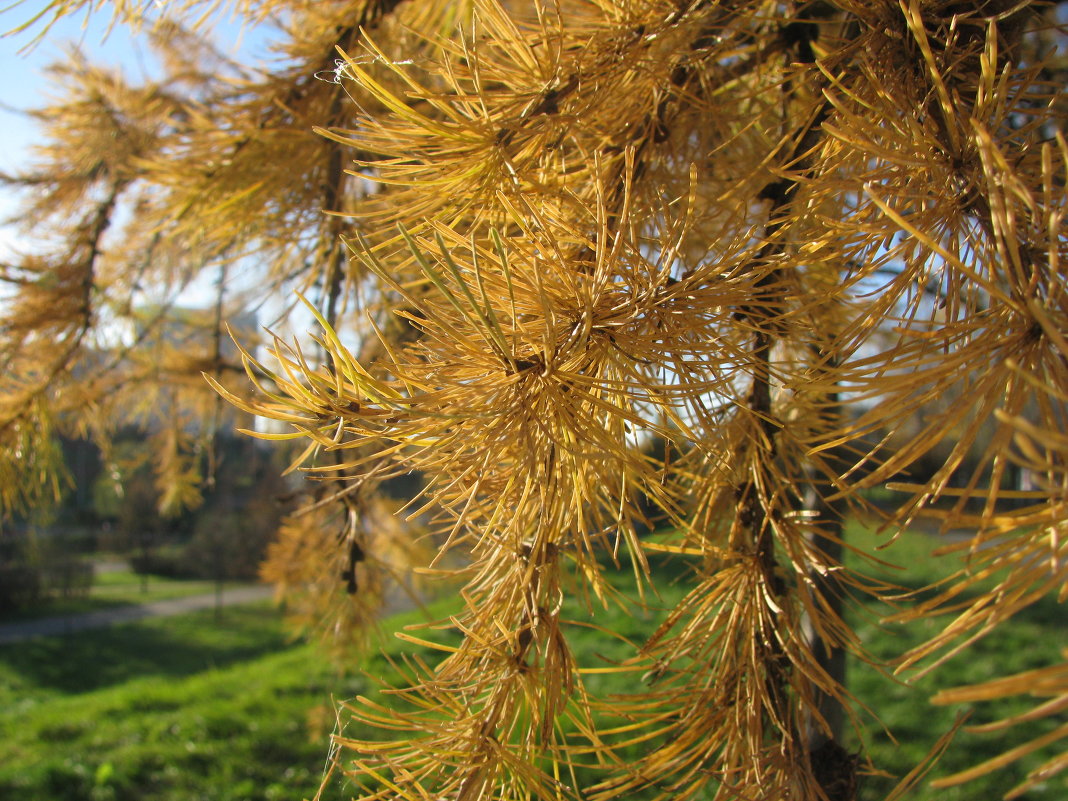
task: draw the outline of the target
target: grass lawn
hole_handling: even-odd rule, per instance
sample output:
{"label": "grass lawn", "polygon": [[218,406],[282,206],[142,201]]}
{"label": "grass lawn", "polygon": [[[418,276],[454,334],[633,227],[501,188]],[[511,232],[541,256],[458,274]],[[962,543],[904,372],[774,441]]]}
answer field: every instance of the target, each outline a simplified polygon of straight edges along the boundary
{"label": "grass lawn", "polygon": [[[248,801],[312,798],[323,775],[329,735],[335,728],[334,701],[372,692],[376,682],[355,672],[340,676],[318,649],[289,641],[277,614],[267,604],[228,608],[218,624],[210,612],[150,621],[54,639],[40,639],[0,648],[0,799],[48,799],[52,801]],[[910,685],[853,664],[849,681],[860,702],[877,711],[897,737],[897,745],[868,717],[865,739],[873,761],[882,769],[903,775],[926,752],[954,717],[956,711],[929,706],[926,699],[937,689],[1032,667],[1056,658],[1065,636],[1059,608],[1052,602],[1031,607],[1011,625],[982,641],[934,676]],[[855,622],[872,653],[888,659],[927,632],[886,631],[876,621],[887,611],[873,603],[855,612]],[[918,535],[904,537],[885,557],[909,565],[907,574],[880,567],[879,576],[914,585],[933,575],[930,538]],[[934,775],[942,775],[974,764],[1014,744],[1002,736],[961,733]],[[919,789],[910,800],[996,799],[1023,777],[1024,769],[1015,769],[954,790]],[[656,613],[631,613],[597,610],[596,623],[635,638],[655,627]],[[591,654],[614,658],[613,645],[587,630],[574,627],[573,647],[582,662],[596,661]],[[1066,799],[1068,790],[1062,777],[1026,796],[1029,801]],[[893,782],[876,776],[866,778],[861,797],[866,801],[881,799]],[[634,683],[632,678],[608,675],[589,678],[599,692],[619,691],[612,680]],[[389,680],[393,668],[378,656],[363,665],[370,675]],[[975,723],[1023,706],[1012,703],[975,711]],[[668,583],[662,589],[663,602],[671,605],[685,590],[685,582]],[[322,801],[352,797],[355,787],[330,786]],[[857,526],[850,539],[863,547],[874,543],[873,535]],[[685,567],[676,562],[660,565],[665,575],[685,573]],[[387,649],[395,654],[413,647],[391,640]],[[413,612],[395,624],[418,620]]]}
{"label": "grass lawn", "polygon": [[227,608],[220,623],[208,612],[130,624],[61,638],[39,639],[0,649],[0,799],[172,801],[303,798],[312,796],[318,787],[333,719],[331,699],[351,696],[363,686],[363,679],[341,678],[313,647],[289,642],[276,612],[266,604]]}
{"label": "grass lawn", "polygon": [[[855,662],[849,665],[847,683],[860,702],[878,714],[885,728],[866,716],[865,749],[879,768],[899,776],[908,772],[927,752],[962,711],[972,714],[966,725],[977,725],[1031,709],[1039,699],[1019,698],[961,708],[933,706],[927,700],[940,690],[978,682],[1060,662],[1068,631],[1064,607],[1046,596],[930,674],[913,680],[908,673],[895,678]],[[1018,728],[985,735],[961,730],[929,777],[945,776],[976,765],[1059,725],[1064,721],[1056,718],[1021,724]],[[878,555],[905,568],[867,567],[866,574],[909,588],[919,588],[936,580],[945,573],[943,560],[957,558],[931,555],[941,543],[936,537],[908,533]],[[949,618],[905,627],[880,626],[879,618],[891,612],[887,606],[870,601],[851,615],[851,622],[872,655],[887,662],[939,631]],[[999,772],[967,784],[935,791],[923,785],[908,797],[920,801],[984,801],[998,799],[1024,779],[1027,773],[1055,753],[1056,745]],[[1068,777],[1064,773],[1021,797],[1025,801],[1068,799]],[[865,780],[860,797],[865,801],[878,801],[895,782],[872,775]],[[852,524],[846,539],[860,549],[869,550],[883,542],[864,526]]]}

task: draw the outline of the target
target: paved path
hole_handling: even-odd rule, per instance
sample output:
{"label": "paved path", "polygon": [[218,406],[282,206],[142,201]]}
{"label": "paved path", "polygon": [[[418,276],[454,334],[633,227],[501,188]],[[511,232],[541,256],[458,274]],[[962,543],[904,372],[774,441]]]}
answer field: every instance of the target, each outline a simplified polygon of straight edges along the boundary
{"label": "paved path", "polygon": [[[137,605],[125,606],[79,614],[43,618],[0,625],[0,646],[39,636],[57,636],[155,617],[172,616],[215,607],[217,594],[210,593]],[[268,585],[236,588],[223,588],[222,605],[226,606],[249,603],[270,598],[274,589]]]}

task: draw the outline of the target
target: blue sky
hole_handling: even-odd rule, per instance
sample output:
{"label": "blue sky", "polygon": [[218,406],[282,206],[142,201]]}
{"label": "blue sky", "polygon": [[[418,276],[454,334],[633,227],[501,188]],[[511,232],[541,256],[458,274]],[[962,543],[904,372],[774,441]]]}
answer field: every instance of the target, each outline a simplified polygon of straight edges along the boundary
{"label": "blue sky", "polygon": [[[110,9],[106,8],[90,16],[80,13],[63,19],[53,25],[43,39],[33,44],[45,25],[40,22],[29,31],[0,37],[0,172],[18,172],[32,162],[32,144],[37,133],[35,122],[18,112],[44,104],[50,95],[60,91],[43,72],[48,65],[63,58],[75,43],[96,63],[118,67],[134,82],[153,75],[159,66],[145,44],[118,24],[109,31]],[[219,16],[208,26],[221,51],[247,59],[270,58],[268,50],[269,32],[265,29],[255,30],[243,29],[240,22],[225,16]],[[1,223],[17,209],[17,194],[0,187],[0,262],[11,256],[13,249],[33,249],[33,243],[22,238],[10,227]],[[0,11],[0,31],[7,32],[30,19],[47,4],[47,0],[26,0],[15,7]],[[214,286],[195,285],[183,293],[183,304],[206,305],[214,299]]]}
{"label": "blue sky", "polygon": [[[106,43],[102,41],[107,22],[101,17],[93,18],[83,30],[84,16],[64,19],[55,25],[44,40],[31,47],[36,33],[40,33],[41,27],[18,34],[8,34],[0,38],[0,170],[13,173],[26,165],[30,157],[29,149],[36,133],[35,124],[17,111],[28,109],[40,104],[52,87],[42,72],[47,65],[60,58],[70,42],[78,42],[88,51],[110,63],[136,64],[135,51],[126,32],[115,30]],[[28,19],[43,3],[22,3],[0,13],[0,30],[7,32]],[[0,216],[6,217],[14,209],[14,195],[0,189]],[[0,230],[0,253],[6,253],[14,235],[8,230]]]}
{"label": "blue sky", "polygon": [[[119,66],[132,81],[151,74],[157,66],[151,53],[122,27],[117,25],[109,32],[110,9],[106,8],[90,16],[81,13],[59,20],[37,44],[32,43],[45,26],[40,22],[27,32],[4,35],[0,40],[0,171],[16,172],[31,159],[30,148],[36,133],[34,123],[18,112],[41,104],[55,89],[43,72],[49,64],[62,58],[73,43],[79,45],[94,62]],[[223,16],[210,26],[221,49],[228,53],[240,52],[260,55],[266,52],[265,37],[241,28],[238,22]],[[0,11],[0,31],[7,32],[30,19],[48,4],[47,0],[25,0],[14,7]],[[0,189],[0,219],[7,217],[14,208],[13,195]],[[9,229],[0,228],[0,259],[8,252],[14,235]]]}

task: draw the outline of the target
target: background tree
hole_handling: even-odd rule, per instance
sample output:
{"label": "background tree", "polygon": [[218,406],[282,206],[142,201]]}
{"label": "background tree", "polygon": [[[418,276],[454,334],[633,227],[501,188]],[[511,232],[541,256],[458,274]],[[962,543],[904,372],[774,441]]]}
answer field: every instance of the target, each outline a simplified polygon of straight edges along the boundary
{"label": "background tree", "polygon": [[[32,113],[44,130],[36,165],[4,182],[25,191],[28,200],[14,222],[47,244],[4,266],[0,281],[8,289],[0,330],[3,357],[0,472],[4,478],[0,506],[7,513],[47,501],[62,492],[65,472],[55,438],[61,433],[92,437],[108,462],[115,432],[130,424],[152,432],[145,449],[156,470],[161,511],[172,515],[201,503],[203,485],[216,481],[218,428],[250,423],[235,417],[200,377],[205,372],[229,387],[242,370],[226,326],[253,312],[285,318],[296,301],[293,288],[317,299],[329,321],[355,315],[352,291],[345,293],[344,248],[338,235],[349,225],[343,217],[322,213],[347,209],[353,179],[342,171],[339,146],[313,133],[314,124],[341,124],[355,115],[338,84],[316,77],[332,73],[338,45],[350,46],[361,24],[372,24],[386,9],[354,3],[331,5],[328,11],[308,10],[286,23],[276,70],[252,73],[170,17],[149,21],[128,5],[113,8],[122,18],[141,22],[162,74],[138,87],[115,72],[92,66],[77,52],[53,70],[63,99]],[[214,309],[196,315],[182,308],[189,286],[214,286]],[[355,543],[350,525],[362,516],[345,513],[332,539]],[[366,603],[364,597],[330,602],[334,609]],[[56,4],[44,16],[74,11],[76,7]],[[317,542],[320,530],[297,526]],[[239,331],[246,347],[256,342]]]}
{"label": "background tree", "polygon": [[[428,483],[412,513],[428,510],[447,550],[464,552],[462,608],[451,621],[463,636],[432,665],[415,659],[390,708],[360,699],[347,707],[353,717],[389,736],[387,743],[338,738],[338,763],[371,798],[616,798],[854,798],[857,760],[841,747],[842,652],[866,658],[841,609],[858,595],[889,592],[843,564],[841,521],[875,485],[901,494],[885,522],[888,533],[926,515],[968,530],[969,565],[928,598],[903,605],[905,623],[953,611],[953,621],[899,665],[931,669],[1037,598],[1063,591],[1066,361],[1063,209],[1066,163],[1057,4],[1019,2],[633,2],[475,3],[247,4],[246,13],[281,18],[290,63],[262,79],[181,62],[194,89],[152,122],[169,128],[91,174],[109,176],[64,267],[25,264],[4,273],[20,289],[59,291],[73,311],[50,340],[68,343],[51,359],[22,357],[47,319],[13,318],[10,365],[59,364],[21,377],[6,433],[14,446],[36,414],[57,421],[86,404],[56,405],[92,308],[71,287],[95,286],[102,221],[129,185],[151,187],[136,223],[200,266],[254,252],[271,284],[296,278],[319,291],[314,355],[275,338],[272,362],[244,353],[252,395],[218,361],[200,368],[234,406],[289,426],[267,437],[307,441],[299,462],[322,482],[317,504],[342,509],[335,538],[316,533],[316,514],[276,552],[321,565],[322,544],[342,540],[345,583],[355,596],[369,586],[357,569],[388,564],[369,539],[367,501],[377,481],[417,469]],[[588,678],[604,668],[569,650],[569,630],[596,624],[564,615],[564,599],[620,603],[605,576],[629,561],[639,588],[653,584],[648,557],[663,550],[689,560],[693,589],[618,669],[647,684],[627,698],[597,698]],[[1064,665],[941,696],[947,703],[1039,689],[1047,700],[1013,726],[1064,709]],[[945,440],[951,443],[934,475],[910,482],[906,472]],[[919,414],[924,426],[884,448],[870,438]],[[948,782],[967,778],[1062,736],[1063,728]],[[641,538],[650,500],[672,533]],[[958,472],[982,431],[987,445],[962,483]],[[1008,488],[1013,466],[1029,471],[1035,489]],[[1065,766],[1057,753],[1029,781],[1040,782]],[[995,590],[974,590],[993,574]]]}

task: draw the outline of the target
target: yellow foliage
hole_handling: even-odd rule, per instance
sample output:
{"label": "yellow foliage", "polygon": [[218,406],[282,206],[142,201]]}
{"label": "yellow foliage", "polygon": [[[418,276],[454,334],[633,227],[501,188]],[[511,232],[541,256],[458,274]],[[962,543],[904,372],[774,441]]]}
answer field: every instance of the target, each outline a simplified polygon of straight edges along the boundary
{"label": "yellow foliage", "polygon": [[[188,384],[194,372],[243,415],[248,434],[302,446],[290,467],[319,486],[307,509],[288,518],[264,568],[301,624],[337,644],[361,638],[389,602],[386,577],[420,562],[426,541],[432,574],[462,580],[459,645],[437,646],[433,664],[411,657],[389,704],[358,698],[345,711],[388,739],[336,737],[336,764],[372,799],[599,799],[647,793],[659,799],[853,799],[858,759],[842,750],[845,653],[871,661],[843,614],[846,603],[884,590],[844,564],[842,520],[879,487],[900,500],[883,518],[891,533],[924,516],[966,531],[970,563],[896,618],[909,624],[952,611],[953,620],[897,663],[928,671],[1040,597],[1064,593],[1068,380],[1065,96],[1054,13],[1037,3],[602,0],[374,2],[238,4],[250,15],[278,12],[286,21],[283,67],[259,76],[205,50],[210,72],[170,48],[170,80],[138,88],[89,68],[59,106],[40,170],[12,181],[36,189],[35,214],[55,206],[62,242],[54,253],[2,268],[16,296],[1,322],[3,436],[19,442],[32,413],[84,422],[82,407],[110,404],[118,419],[150,418],[165,397],[182,410],[157,459],[165,506],[196,502],[197,469],[185,438],[190,425],[209,435],[222,423],[217,399]],[[607,574],[629,561],[639,592],[654,592],[648,556],[668,551],[693,562],[692,588],[657,631],[611,670],[633,674],[635,690],[622,698],[595,698],[589,678],[606,667],[570,650],[562,602],[572,594],[592,608],[615,602]],[[167,296],[209,268],[219,275],[206,349],[169,347],[162,324],[147,325],[109,371],[88,357],[102,318],[131,319],[148,283]],[[301,290],[317,333],[224,351],[219,334],[232,305],[226,278],[245,255],[261,265],[259,297],[281,288]],[[987,700],[1039,686],[1040,706],[997,727],[1019,726],[1064,710],[1063,666],[942,694],[943,703]],[[376,493],[382,480],[416,473],[426,485],[401,513]],[[1063,738],[1063,727],[942,783],[968,779]],[[102,246],[120,196],[138,205],[113,252]],[[140,405],[113,390],[115,370],[135,378]],[[1051,758],[1017,792],[1065,767],[1064,753]],[[928,766],[907,775],[893,797],[903,797]],[[663,521],[674,533],[651,539],[641,532]],[[591,786],[579,786],[577,767],[599,771]],[[435,638],[413,629],[402,638],[425,646]],[[176,41],[196,41],[184,30],[162,27]]]}

